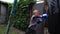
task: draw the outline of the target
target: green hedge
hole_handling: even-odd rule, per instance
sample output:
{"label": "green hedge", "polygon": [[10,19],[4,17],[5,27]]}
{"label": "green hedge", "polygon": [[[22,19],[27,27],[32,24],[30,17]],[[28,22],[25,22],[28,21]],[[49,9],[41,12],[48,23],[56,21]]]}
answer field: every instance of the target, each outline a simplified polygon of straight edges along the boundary
{"label": "green hedge", "polygon": [[30,16],[29,13],[30,15],[29,4],[32,2],[29,0],[25,0],[27,1],[20,0],[17,5],[15,12],[14,11],[13,21],[12,21],[14,25],[14,27],[20,29],[20,30],[24,30],[24,32],[27,28],[29,23],[30,18],[29,20]]}

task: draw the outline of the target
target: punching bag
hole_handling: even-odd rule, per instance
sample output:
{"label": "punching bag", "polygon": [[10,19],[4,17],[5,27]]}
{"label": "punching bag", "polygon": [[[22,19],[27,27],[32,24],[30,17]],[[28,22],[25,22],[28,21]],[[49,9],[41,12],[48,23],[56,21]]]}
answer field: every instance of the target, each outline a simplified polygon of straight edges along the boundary
{"label": "punching bag", "polygon": [[48,19],[48,29],[50,34],[60,34],[60,27],[59,29],[60,25],[60,23],[59,25],[60,21],[59,19],[60,19],[59,15],[60,17],[60,8],[59,3],[60,5],[60,0],[47,0],[48,2],[48,16],[49,14]]}

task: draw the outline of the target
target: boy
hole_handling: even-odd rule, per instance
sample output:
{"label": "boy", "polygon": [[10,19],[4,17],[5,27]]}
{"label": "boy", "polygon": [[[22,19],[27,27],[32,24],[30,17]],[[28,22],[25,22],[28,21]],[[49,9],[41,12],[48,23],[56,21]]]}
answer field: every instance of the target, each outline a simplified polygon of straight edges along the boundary
{"label": "boy", "polygon": [[34,10],[33,13],[32,17],[31,18],[30,23],[28,27],[28,32],[27,30],[26,34],[36,34],[36,28],[37,24],[41,23],[43,20],[42,18],[45,18],[41,16],[45,16],[44,15],[40,15],[39,11],[38,10]]}

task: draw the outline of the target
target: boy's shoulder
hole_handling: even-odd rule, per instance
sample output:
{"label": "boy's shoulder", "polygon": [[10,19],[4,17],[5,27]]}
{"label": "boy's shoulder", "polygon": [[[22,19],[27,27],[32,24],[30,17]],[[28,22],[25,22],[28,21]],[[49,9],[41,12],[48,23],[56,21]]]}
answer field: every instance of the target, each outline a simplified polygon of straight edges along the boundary
{"label": "boy's shoulder", "polygon": [[32,17],[35,17],[35,15],[32,15]]}

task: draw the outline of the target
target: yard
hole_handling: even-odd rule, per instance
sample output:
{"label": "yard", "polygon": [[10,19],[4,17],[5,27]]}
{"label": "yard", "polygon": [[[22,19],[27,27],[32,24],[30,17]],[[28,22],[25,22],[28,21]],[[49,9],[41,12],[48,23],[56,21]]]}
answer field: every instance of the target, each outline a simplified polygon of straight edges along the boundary
{"label": "yard", "polygon": [[[9,34],[24,34],[24,32],[23,32],[11,27],[10,30]],[[0,25],[0,34],[5,34],[6,28],[6,26],[4,25]]]}
{"label": "yard", "polygon": [[[12,27],[11,26],[9,33],[10,34],[25,34],[25,32],[23,31],[21,31]],[[0,25],[0,34],[5,34],[6,29],[6,25]],[[49,34],[50,33],[46,32],[47,30],[45,27],[45,34]]]}

